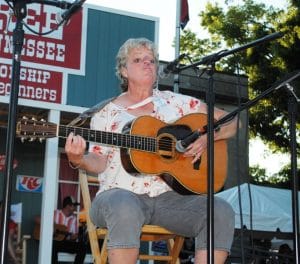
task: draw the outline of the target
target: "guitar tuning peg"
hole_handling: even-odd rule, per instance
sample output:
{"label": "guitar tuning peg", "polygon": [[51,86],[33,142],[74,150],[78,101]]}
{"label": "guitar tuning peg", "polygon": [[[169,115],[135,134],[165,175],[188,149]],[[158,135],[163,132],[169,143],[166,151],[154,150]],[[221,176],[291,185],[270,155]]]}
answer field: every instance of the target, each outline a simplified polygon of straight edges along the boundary
{"label": "guitar tuning peg", "polygon": [[22,137],[20,139],[23,144],[25,140],[25,139],[26,138]]}
{"label": "guitar tuning peg", "polygon": [[22,116],[22,119],[27,120],[29,119],[25,116]]}
{"label": "guitar tuning peg", "polygon": [[32,117],[31,120],[36,121],[38,120],[34,117]]}
{"label": "guitar tuning peg", "polygon": [[44,120],[42,117],[40,121],[42,122],[46,122],[45,118]]}
{"label": "guitar tuning peg", "polygon": [[35,138],[34,137],[30,137],[29,142],[31,142],[35,141]]}
{"label": "guitar tuning peg", "polygon": [[42,143],[43,143],[44,139],[45,138],[39,138],[39,142]]}

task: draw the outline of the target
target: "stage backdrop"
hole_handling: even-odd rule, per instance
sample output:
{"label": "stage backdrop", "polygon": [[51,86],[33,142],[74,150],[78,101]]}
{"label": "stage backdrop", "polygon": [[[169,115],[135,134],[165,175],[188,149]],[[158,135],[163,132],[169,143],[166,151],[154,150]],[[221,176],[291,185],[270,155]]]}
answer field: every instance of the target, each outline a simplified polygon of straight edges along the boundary
{"label": "stage backdrop", "polygon": [[[32,108],[37,115],[52,110],[60,111],[62,116],[66,113],[78,113],[106,98],[116,95],[120,92],[117,79],[115,75],[115,57],[118,49],[125,40],[132,37],[146,37],[158,43],[158,32],[159,22],[158,18],[85,4],[82,10],[74,15],[68,23],[56,29],[58,19],[63,11],[59,8],[46,5],[26,3],[27,13],[24,22],[28,27],[24,26],[25,36],[21,59],[20,76],[13,76],[20,78],[19,101],[19,109],[26,108]],[[34,227],[34,217],[41,214],[42,192],[31,192],[20,190],[18,179],[32,179],[44,180],[44,161],[54,157],[45,156],[45,143],[16,141],[15,155],[18,165],[14,172],[11,197],[13,203],[22,202],[23,207],[22,222],[22,233],[31,234]],[[6,2],[0,1],[0,103],[1,109],[7,109],[11,91],[13,39],[13,34],[16,24],[16,19],[10,15],[11,11]],[[38,260],[38,242],[31,239],[28,243],[28,263],[35,264]],[[6,128],[0,128],[0,154],[5,156],[5,148]],[[57,171],[53,170],[53,181],[60,179]],[[0,187],[1,197],[3,193],[3,183]],[[3,181],[3,174],[0,170],[1,183]],[[49,35],[43,33],[54,30]],[[48,186],[43,186],[43,192]],[[52,196],[58,196],[58,191]],[[60,160],[60,155],[56,158]]]}
{"label": "stage backdrop", "polygon": [[[157,42],[159,20],[158,18],[84,4],[82,10],[74,15],[69,22],[57,28],[57,21],[63,11],[56,7],[38,4],[27,4],[27,15],[25,19],[25,36],[21,59],[20,88],[19,97],[33,102],[29,105],[39,107],[41,102],[55,103],[70,106],[79,106],[88,107],[103,99],[119,93],[118,81],[115,76],[115,56],[121,44],[130,37],[145,37]],[[0,100],[4,102],[4,97],[9,97],[12,72],[13,32],[16,25],[16,19],[10,16],[10,8],[6,3],[0,2]]]}

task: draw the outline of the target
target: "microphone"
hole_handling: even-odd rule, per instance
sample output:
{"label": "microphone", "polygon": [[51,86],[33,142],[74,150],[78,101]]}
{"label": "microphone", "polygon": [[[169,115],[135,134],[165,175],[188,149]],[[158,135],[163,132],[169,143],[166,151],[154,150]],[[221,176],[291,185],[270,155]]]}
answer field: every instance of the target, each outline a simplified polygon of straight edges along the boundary
{"label": "microphone", "polygon": [[81,10],[83,3],[87,0],[75,0],[73,4],[67,10],[62,13],[58,15],[57,19],[56,19],[58,24],[59,24],[64,21],[66,22],[70,19],[72,15]]}
{"label": "microphone", "polygon": [[184,53],[180,55],[176,59],[168,63],[164,69],[163,68],[163,73],[167,74],[176,72],[177,70],[178,63],[187,55]]}
{"label": "microphone", "polygon": [[186,151],[186,148],[200,136],[201,136],[201,132],[200,132],[197,130],[196,130],[184,139],[182,140],[177,141],[175,147],[178,152],[182,152],[181,153]]}

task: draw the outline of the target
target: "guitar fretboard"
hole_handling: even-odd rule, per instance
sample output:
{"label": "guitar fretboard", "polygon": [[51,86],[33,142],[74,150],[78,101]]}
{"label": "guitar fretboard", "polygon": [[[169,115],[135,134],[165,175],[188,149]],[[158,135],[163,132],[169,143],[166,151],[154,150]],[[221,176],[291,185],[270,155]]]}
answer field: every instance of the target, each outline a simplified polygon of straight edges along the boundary
{"label": "guitar fretboard", "polygon": [[72,131],[76,135],[82,136],[85,140],[98,143],[125,148],[131,148],[151,152],[156,152],[158,148],[157,144],[157,139],[152,137],[147,137],[134,135],[117,133],[86,129],[86,128],[66,126],[59,126],[58,136],[66,138]]}

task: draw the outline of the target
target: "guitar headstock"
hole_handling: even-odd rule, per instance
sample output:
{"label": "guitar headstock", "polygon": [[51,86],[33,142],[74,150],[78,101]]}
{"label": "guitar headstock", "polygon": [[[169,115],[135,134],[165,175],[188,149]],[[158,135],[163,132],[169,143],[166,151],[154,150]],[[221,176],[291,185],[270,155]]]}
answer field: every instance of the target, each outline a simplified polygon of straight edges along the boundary
{"label": "guitar headstock", "polygon": [[16,136],[20,138],[22,142],[27,139],[31,141],[37,140],[42,141],[47,138],[49,138],[56,137],[57,133],[57,125],[53,123],[47,122],[45,120],[41,120],[39,121],[33,118],[31,119],[26,118],[28,117],[24,117],[20,119],[19,119],[16,125]]}

